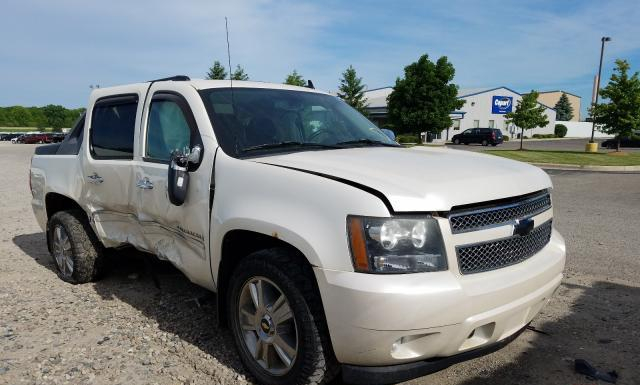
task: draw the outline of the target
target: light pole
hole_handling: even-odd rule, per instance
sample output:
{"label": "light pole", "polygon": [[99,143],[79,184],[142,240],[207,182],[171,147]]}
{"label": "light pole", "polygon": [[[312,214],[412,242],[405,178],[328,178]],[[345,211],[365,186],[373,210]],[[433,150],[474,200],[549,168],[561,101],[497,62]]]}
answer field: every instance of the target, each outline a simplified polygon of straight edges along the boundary
{"label": "light pole", "polygon": [[[594,104],[594,108],[598,104],[598,100],[600,84],[601,73],[602,69],[603,55],[605,42],[611,41],[611,37],[601,37],[601,48],[599,65],[598,76],[596,82],[595,99]],[[594,136],[596,124],[592,114],[592,131],[591,138],[589,143],[594,143]]]}

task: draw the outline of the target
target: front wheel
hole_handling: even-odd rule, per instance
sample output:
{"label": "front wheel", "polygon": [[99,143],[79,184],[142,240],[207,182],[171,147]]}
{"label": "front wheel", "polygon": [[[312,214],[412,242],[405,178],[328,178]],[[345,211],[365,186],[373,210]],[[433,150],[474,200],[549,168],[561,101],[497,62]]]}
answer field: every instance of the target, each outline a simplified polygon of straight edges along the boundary
{"label": "front wheel", "polygon": [[456,139],[453,140],[453,142],[455,145],[459,145],[460,144],[460,140],[456,138]]}
{"label": "front wheel", "polygon": [[494,147],[498,146],[497,145],[497,143],[492,143],[491,145]]}
{"label": "front wheel", "polygon": [[329,343],[326,325],[317,293],[310,281],[315,278],[285,249],[270,249],[257,252],[245,258],[236,268],[231,278],[228,302],[231,327],[239,355],[246,369],[261,383],[272,385],[322,384],[331,380],[337,373],[338,366]]}
{"label": "front wheel", "polygon": [[488,146],[488,142],[485,138],[485,140],[482,140],[481,144],[483,145],[481,146]]}

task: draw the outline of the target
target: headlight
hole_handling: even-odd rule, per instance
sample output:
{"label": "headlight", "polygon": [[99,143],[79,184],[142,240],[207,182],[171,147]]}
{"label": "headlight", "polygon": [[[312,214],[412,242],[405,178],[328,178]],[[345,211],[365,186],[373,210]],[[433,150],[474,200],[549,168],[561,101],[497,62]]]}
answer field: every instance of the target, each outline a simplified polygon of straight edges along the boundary
{"label": "headlight", "polygon": [[347,222],[351,252],[355,270],[360,272],[379,273],[407,273],[441,271],[447,269],[446,255],[442,238],[437,221],[430,216],[418,217],[403,217],[383,218],[348,216]]}

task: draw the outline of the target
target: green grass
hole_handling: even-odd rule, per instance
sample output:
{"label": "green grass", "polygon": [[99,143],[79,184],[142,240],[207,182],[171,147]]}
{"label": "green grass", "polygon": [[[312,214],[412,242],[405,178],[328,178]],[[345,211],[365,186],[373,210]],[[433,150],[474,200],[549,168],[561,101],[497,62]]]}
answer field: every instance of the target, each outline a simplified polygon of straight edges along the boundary
{"label": "green grass", "polygon": [[36,132],[40,132],[38,131],[47,132],[52,132],[52,128],[46,128],[40,129],[36,127],[0,127],[0,132],[7,133],[15,133]]}
{"label": "green grass", "polygon": [[515,160],[532,163],[549,163],[575,165],[617,166],[631,166],[640,165],[640,151],[618,153],[612,152],[586,153],[587,152],[565,151],[513,150],[487,150],[486,153]]}

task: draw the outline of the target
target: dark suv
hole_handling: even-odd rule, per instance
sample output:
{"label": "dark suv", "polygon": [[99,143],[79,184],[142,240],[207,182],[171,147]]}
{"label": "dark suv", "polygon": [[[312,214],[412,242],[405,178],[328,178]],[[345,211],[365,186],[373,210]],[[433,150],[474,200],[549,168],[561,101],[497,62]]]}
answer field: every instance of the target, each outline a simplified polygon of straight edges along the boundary
{"label": "dark suv", "polygon": [[452,142],[455,144],[461,144],[478,143],[484,146],[488,146],[490,143],[493,147],[503,142],[503,137],[502,133],[499,129],[489,128],[472,128],[464,131],[464,132],[457,134],[452,137]]}

